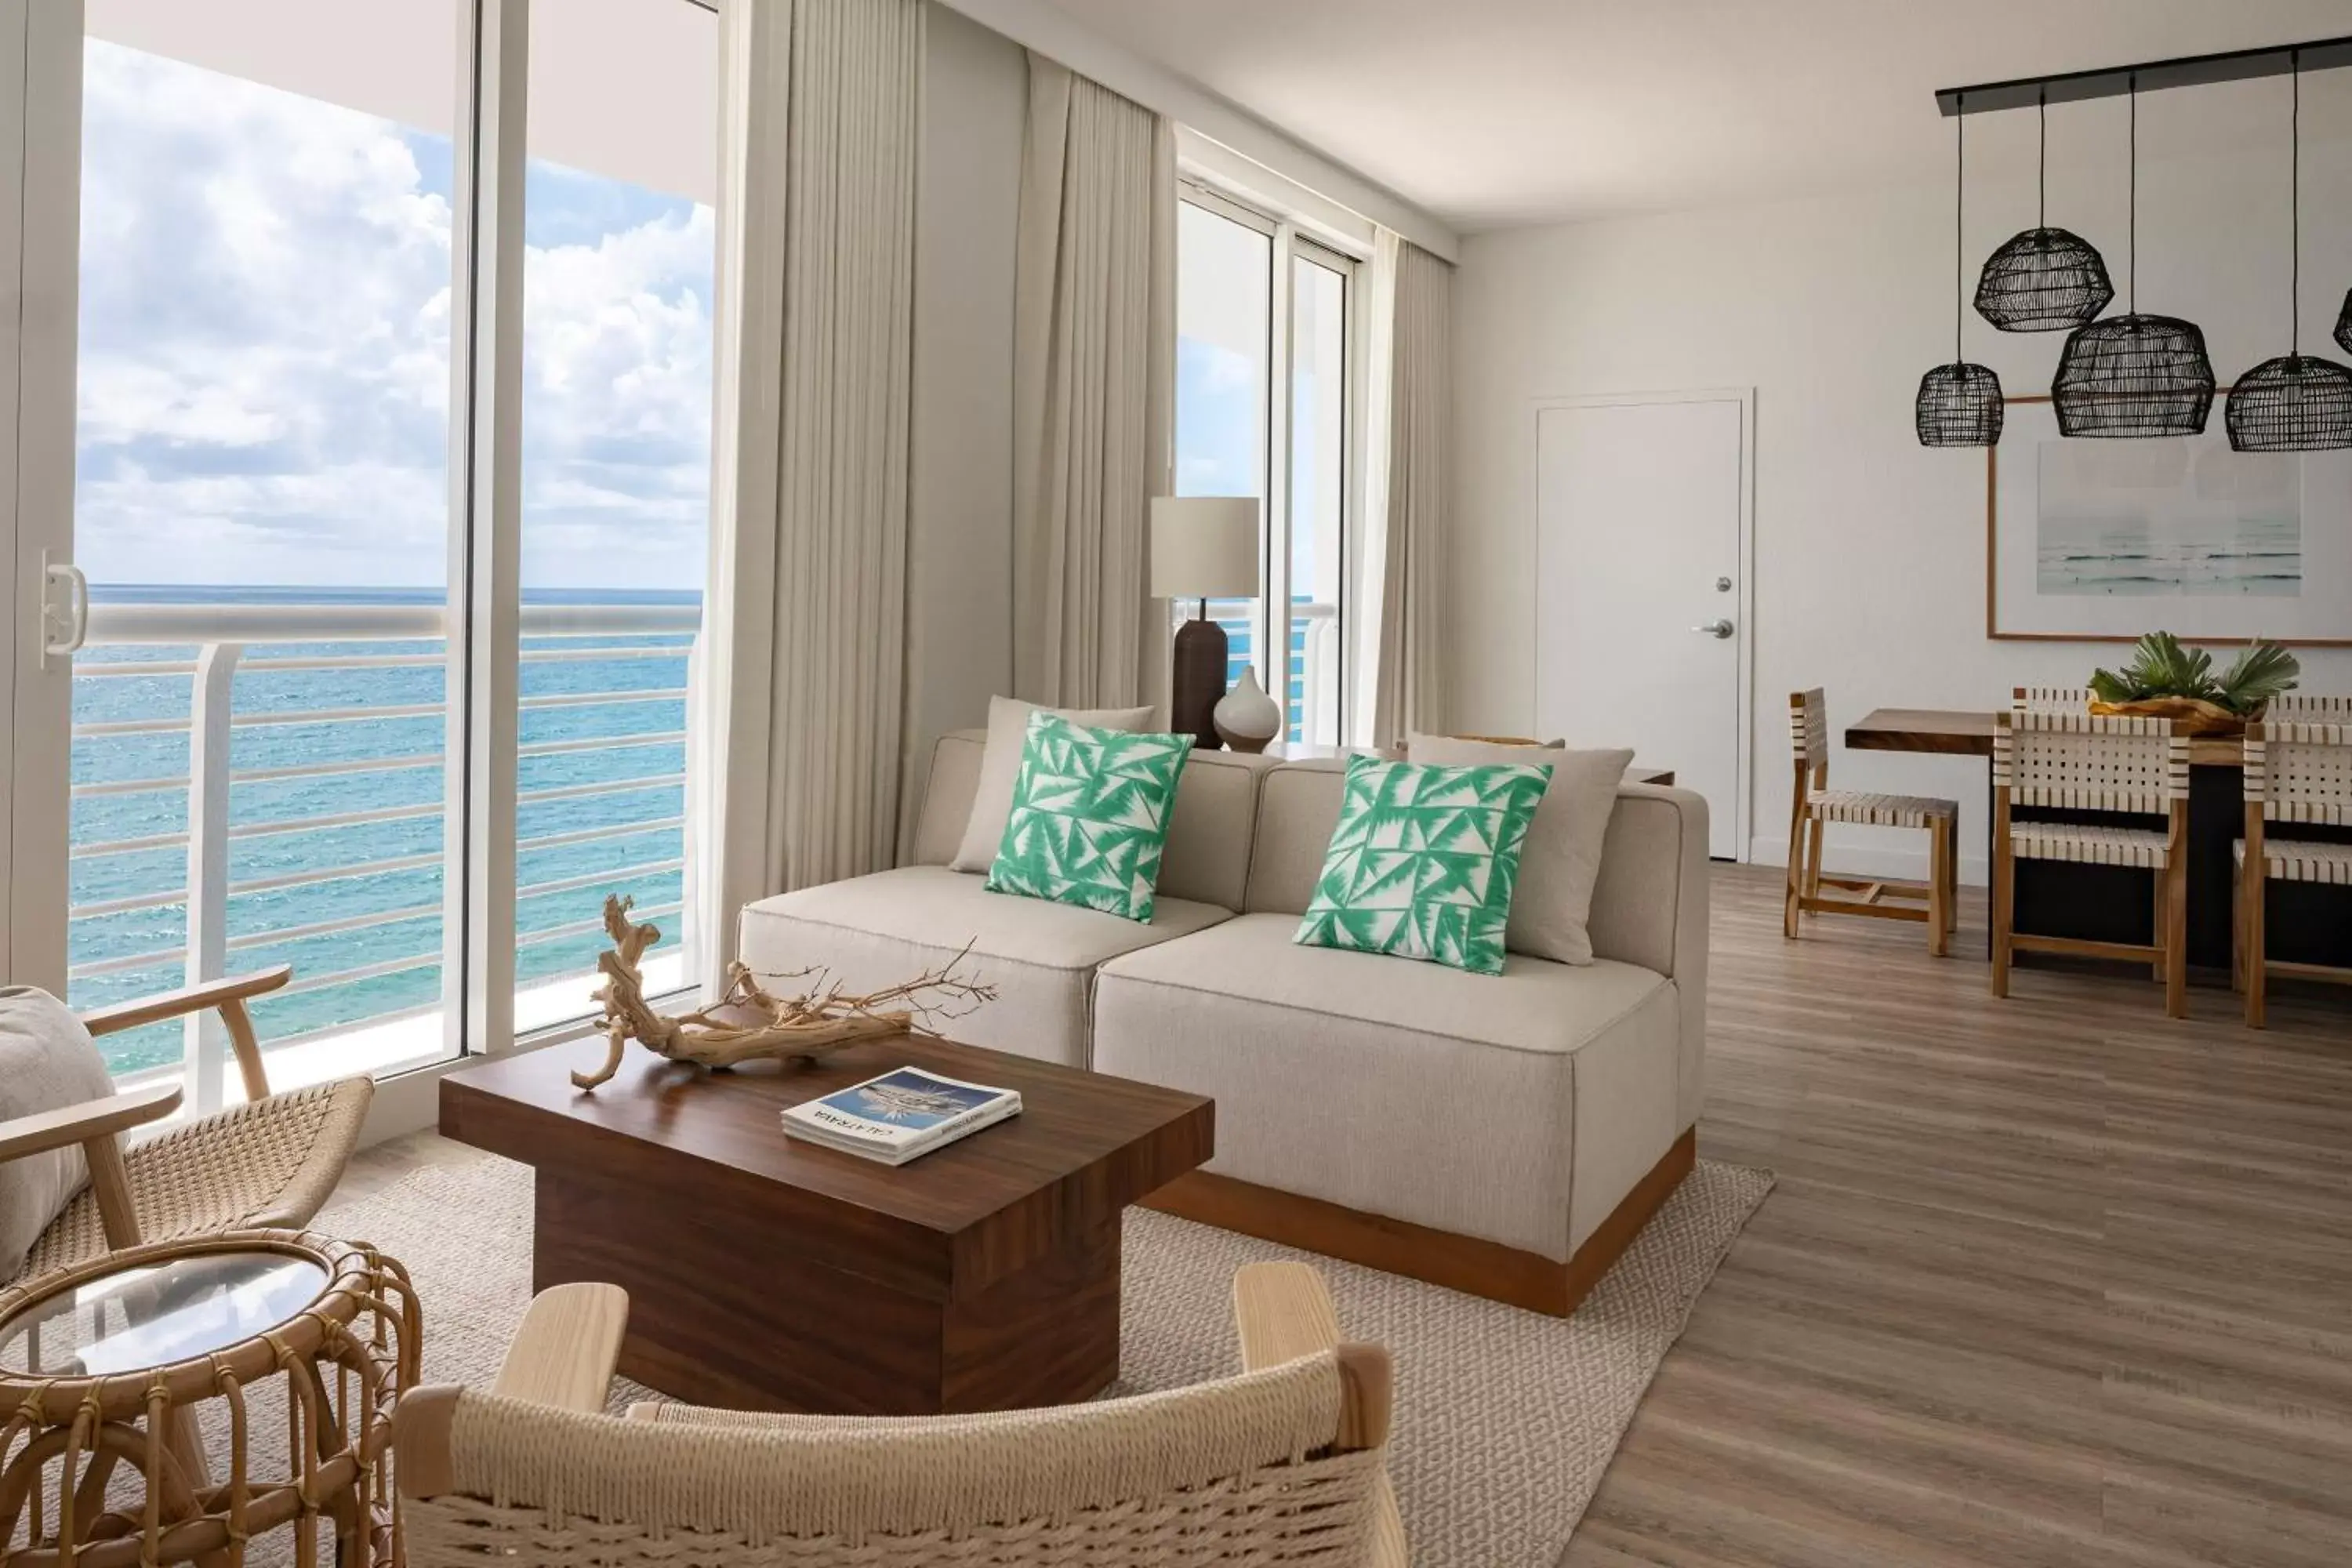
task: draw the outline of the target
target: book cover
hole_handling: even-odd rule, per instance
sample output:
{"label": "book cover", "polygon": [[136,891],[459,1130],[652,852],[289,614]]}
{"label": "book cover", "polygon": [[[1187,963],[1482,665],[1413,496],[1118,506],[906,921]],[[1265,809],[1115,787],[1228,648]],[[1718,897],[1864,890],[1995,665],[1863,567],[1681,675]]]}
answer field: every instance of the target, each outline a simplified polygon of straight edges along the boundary
{"label": "book cover", "polygon": [[785,1131],[836,1147],[893,1160],[920,1152],[1019,1111],[1019,1096],[1012,1091],[960,1080],[906,1067],[782,1111]]}

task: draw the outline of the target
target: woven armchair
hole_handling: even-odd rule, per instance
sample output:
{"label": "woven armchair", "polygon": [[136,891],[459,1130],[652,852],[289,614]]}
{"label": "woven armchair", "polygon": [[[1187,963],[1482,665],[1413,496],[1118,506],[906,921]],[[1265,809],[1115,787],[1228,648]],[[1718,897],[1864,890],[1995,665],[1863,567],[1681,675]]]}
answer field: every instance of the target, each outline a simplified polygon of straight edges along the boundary
{"label": "woven armchair", "polygon": [[102,1100],[0,1123],[0,1162],[79,1144],[88,1159],[91,1184],[43,1231],[16,1279],[87,1260],[107,1250],[177,1236],[242,1227],[300,1227],[312,1217],[334,1189],[356,1144],[373,1089],[365,1077],[273,1095],[245,1003],[287,984],[291,968],[279,966],[79,1015],[94,1037],[213,1009],[224,1018],[248,1101],[188,1123],[124,1151],[121,1134],[174,1114],[183,1096],[176,1081],[134,1089]]}
{"label": "woven armchair", "polygon": [[1382,1463],[1390,1411],[1390,1361],[1380,1347],[1343,1344],[1319,1276],[1305,1264],[1250,1265],[1234,1280],[1244,1372],[1214,1383],[1126,1399],[999,1414],[901,1418],[771,1415],[662,1405],[633,1406],[626,1420],[602,1414],[626,1319],[626,1295],[611,1285],[559,1286],[537,1298],[488,1394],[436,1386],[404,1394],[395,1419],[396,1468],[408,1562],[415,1568],[458,1568],[493,1560],[519,1568],[615,1568],[690,1563],[701,1568],[782,1563],[892,1568],[898,1565],[1219,1563],[1403,1568],[1405,1545]]}

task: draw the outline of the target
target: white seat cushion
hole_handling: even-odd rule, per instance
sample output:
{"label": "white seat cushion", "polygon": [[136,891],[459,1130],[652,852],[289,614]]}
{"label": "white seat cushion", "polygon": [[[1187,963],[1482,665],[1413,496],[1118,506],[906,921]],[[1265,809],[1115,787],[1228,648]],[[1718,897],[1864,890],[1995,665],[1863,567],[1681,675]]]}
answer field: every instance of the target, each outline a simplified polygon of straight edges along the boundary
{"label": "white seat cushion", "polygon": [[[2275,838],[2266,836],[2264,841],[2264,874],[2267,879],[2352,887],[2352,844],[2334,842]],[[2233,854],[2234,862],[2242,868],[2246,851],[2246,840],[2235,840]]]}
{"label": "white seat cushion", "polygon": [[1654,972],[1607,960],[1576,967],[1511,953],[1500,976],[1484,976],[1381,956],[1295,944],[1296,917],[1272,913],[1239,917],[1184,939],[1129,952],[1107,963],[1096,989],[1096,1069],[1209,1095],[1217,1100],[1217,1157],[1205,1168],[1240,1179],[1565,1260],[1679,1136],[1679,998],[1674,984]]}
{"label": "white seat cushion", "polygon": [[2012,821],[2011,837],[2016,855],[2021,858],[2127,867],[2148,869],[2164,869],[2169,858],[2168,836],[2154,830],[2116,826],[2032,821]]}
{"label": "white seat cushion", "polygon": [[1149,925],[1060,903],[986,892],[982,877],[938,867],[908,867],[764,899],[745,908],[739,931],[740,957],[762,981],[796,988],[782,976],[817,966],[852,993],[880,989],[942,966],[970,943],[971,955],[960,973],[997,987],[998,996],[965,1017],[940,1022],[938,1031],[962,1042],[1073,1066],[1086,1066],[1095,968],[1112,956],[1204,929],[1230,918],[1230,911],[1215,906],[1161,897]]}

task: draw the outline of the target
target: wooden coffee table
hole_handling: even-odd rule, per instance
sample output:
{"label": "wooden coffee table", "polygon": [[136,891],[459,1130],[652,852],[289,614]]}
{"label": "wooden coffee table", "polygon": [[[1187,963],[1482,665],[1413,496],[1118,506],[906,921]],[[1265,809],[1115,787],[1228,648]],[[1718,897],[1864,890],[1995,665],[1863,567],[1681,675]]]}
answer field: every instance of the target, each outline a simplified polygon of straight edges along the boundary
{"label": "wooden coffee table", "polygon": [[[715,1076],[631,1047],[617,1076],[593,1091],[574,1090],[567,1075],[603,1060],[601,1041],[576,1042],[485,1063],[447,1075],[439,1085],[442,1133],[535,1168],[534,1289],[583,1280],[619,1284],[631,1299],[620,1372],[675,1398],[730,1408],[895,1415],[1004,1409],[1085,1400],[1118,1373],[1120,1218],[1125,1206],[1208,1160],[1213,1150],[1213,1101],[1199,1096],[939,1040],[863,1042],[807,1068],[765,1063]],[[1023,1114],[897,1168],[784,1138],[780,1110],[906,1064],[1022,1092]]]}

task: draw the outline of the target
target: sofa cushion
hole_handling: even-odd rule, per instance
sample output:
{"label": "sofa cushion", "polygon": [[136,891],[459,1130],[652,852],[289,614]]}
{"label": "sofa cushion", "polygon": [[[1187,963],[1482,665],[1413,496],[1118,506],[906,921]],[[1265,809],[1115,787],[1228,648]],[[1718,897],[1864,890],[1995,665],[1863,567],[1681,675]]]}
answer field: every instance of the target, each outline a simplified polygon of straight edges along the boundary
{"label": "sofa cushion", "polygon": [[[32,986],[0,986],[0,1122],[108,1098],[115,1090],[103,1058],[80,1019],[51,994]],[[86,1158],[78,1145],[0,1163],[0,1283],[18,1273],[36,1240],[89,1180]]]}
{"label": "sofa cushion", "polygon": [[1031,713],[1008,826],[985,882],[991,892],[1066,903],[1143,922],[1151,919],[1177,783],[1193,749],[1189,736],[1095,730],[1040,710]]}
{"label": "sofa cushion", "polygon": [[[986,872],[996,857],[1012,810],[1014,787],[1024,747],[1028,718],[1039,706],[1000,696],[992,698],[984,748],[974,784],[971,809],[951,867],[961,872]],[[1124,710],[1046,710],[1088,728],[1139,731],[1149,726],[1154,710],[1149,706]]]}
{"label": "sofa cushion", "polygon": [[1112,956],[1195,931],[1230,918],[1224,908],[1161,897],[1149,924],[1057,903],[1013,898],[985,891],[982,879],[938,867],[908,867],[768,898],[744,909],[739,932],[740,957],[764,983],[815,967],[853,992],[879,989],[945,964],[970,943],[964,974],[997,987],[998,996],[964,1017],[939,1022],[939,1031],[962,1042],[1073,1066],[1086,1066],[1095,968]]}
{"label": "sofa cushion", "polygon": [[1678,994],[1658,973],[1608,960],[1574,967],[1512,954],[1496,978],[1293,943],[1291,916],[1245,915],[1180,940],[1129,952],[1105,964],[1095,993],[1096,1069],[1209,1095],[1218,1101],[1218,1154],[1206,1169],[1265,1185],[1565,1260],[1667,1150],[1687,1123],[1678,1114]]}

